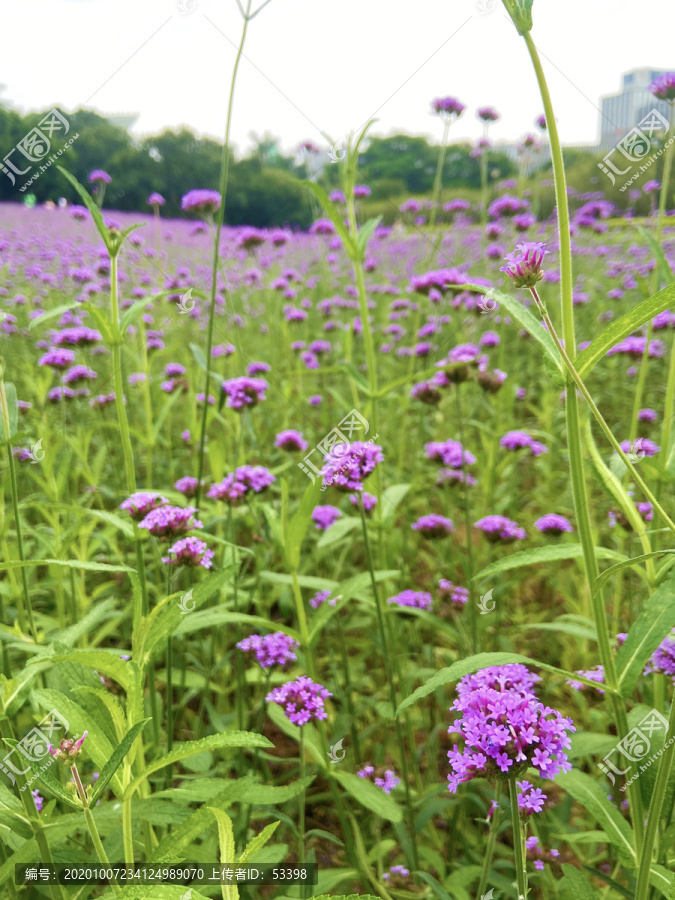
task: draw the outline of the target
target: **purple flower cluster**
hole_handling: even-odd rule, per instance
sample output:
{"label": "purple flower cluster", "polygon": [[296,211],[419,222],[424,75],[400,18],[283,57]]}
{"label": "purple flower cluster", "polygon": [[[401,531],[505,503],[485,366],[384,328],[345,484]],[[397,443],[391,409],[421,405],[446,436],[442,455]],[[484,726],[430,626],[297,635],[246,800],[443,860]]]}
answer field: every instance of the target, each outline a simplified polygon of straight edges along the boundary
{"label": "purple flower cluster", "polygon": [[[202,522],[194,518],[194,514],[198,511],[193,507],[182,508],[168,505],[164,505],[153,509],[143,518],[138,527],[146,530],[155,537],[169,539],[176,535],[182,534],[192,529],[202,527]],[[175,550],[176,545],[171,550]]]}
{"label": "purple flower cluster", "polygon": [[[527,287],[534,287],[543,277],[542,265],[544,257],[548,252],[544,243],[532,242],[522,242],[516,245],[516,250],[504,257],[508,264],[500,269],[512,279],[514,286],[518,288]],[[532,220],[528,220],[529,224],[534,224]]]}
{"label": "purple flower cluster", "polygon": [[268,387],[268,383],[263,379],[252,378],[247,376],[241,376],[223,382],[221,386],[227,397],[226,407],[239,410],[248,406],[254,406],[265,400],[265,392]]}
{"label": "purple flower cluster", "polygon": [[375,773],[375,768],[371,765],[367,765],[356,773],[360,778],[372,781],[378,787],[382,789],[387,795],[401,783],[401,779],[396,776],[394,770],[388,769],[384,771],[384,777],[374,777]]}
{"label": "purple flower cluster", "polygon": [[467,603],[470,595],[469,590],[463,587],[455,585],[447,579],[440,579],[438,584],[439,590],[439,597],[443,600],[449,599],[452,604],[457,607],[461,607]]}
{"label": "purple flower cluster", "polygon": [[435,514],[431,514],[423,516],[411,526],[413,530],[417,531],[425,537],[432,538],[445,537],[453,532],[453,522],[448,518]]}
{"label": "purple flower cluster", "polygon": [[317,529],[324,531],[328,530],[338,519],[342,517],[342,512],[336,507],[329,505],[315,507],[311,515],[311,519],[315,524]]}
{"label": "purple flower cluster", "polygon": [[384,460],[381,446],[369,442],[358,441],[348,444],[339,444],[332,448],[332,453],[324,456],[325,464],[321,471],[324,478],[324,488],[333,485],[341,491],[363,491],[363,482],[373,471],[378,463]]}
{"label": "purple flower cluster", "polygon": [[437,98],[432,101],[432,107],[435,113],[444,116],[455,116],[459,117],[465,109],[465,105],[453,97],[445,97],[443,98]]}
{"label": "purple flower cluster", "polygon": [[454,440],[448,440],[443,442],[430,442],[425,445],[425,454],[428,459],[439,462],[445,467],[453,469],[457,469],[461,468],[465,465],[471,465],[475,464],[476,460],[475,456],[467,450],[463,450],[462,444]]}
{"label": "purple flower cluster", "polygon": [[286,451],[305,451],[309,445],[304,439],[301,433],[295,430],[287,430],[281,432],[276,435],[274,446]]}
{"label": "purple flower cluster", "polygon": [[141,521],[151,511],[169,503],[168,499],[155,492],[136,492],[126,499],[120,505],[120,509],[128,511],[131,518],[137,521]]}
{"label": "purple flower cluster", "polygon": [[201,213],[207,215],[211,215],[220,208],[221,197],[218,191],[206,189],[194,189],[183,195],[181,202],[181,209],[184,211]]}
{"label": "purple flower cluster", "polygon": [[244,465],[237,468],[235,472],[229,474],[219,483],[212,485],[207,494],[207,498],[226,501],[233,505],[237,505],[249,490],[260,494],[276,480],[274,475],[265,467],[259,466]]}
{"label": "purple flower cluster", "polygon": [[338,598],[336,597],[329,599],[331,591],[327,590],[319,590],[309,601],[311,606],[316,609],[328,600],[330,606],[336,606]]}
{"label": "purple flower cluster", "polygon": [[534,523],[535,528],[546,534],[557,536],[565,532],[574,532],[574,529],[570,522],[564,517],[555,513],[551,513],[543,516]]}
{"label": "purple flower cluster", "polygon": [[244,652],[254,652],[257,660],[262,668],[269,668],[276,665],[282,666],[297,659],[294,650],[300,645],[294,639],[282,632],[276,632],[268,635],[253,635],[237,643],[237,647]]}
{"label": "purple flower cluster", "polygon": [[265,699],[269,702],[274,702],[283,707],[286,714],[292,723],[298,726],[302,726],[314,719],[321,720],[326,718],[327,714],[324,707],[324,699],[333,695],[327,689],[320,684],[314,682],[307,676],[299,676],[295,681],[287,683],[269,692]]}
{"label": "purple flower cluster", "polygon": [[510,431],[501,438],[500,442],[500,446],[506,449],[515,450],[525,448],[529,448],[534,456],[538,456],[544,453],[548,452],[548,448],[543,444],[535,440],[528,433],[520,431]]}
{"label": "purple flower cluster", "polygon": [[388,604],[395,604],[401,606],[422,609],[430,609],[433,603],[433,599],[430,593],[421,591],[415,591],[411,589],[407,589],[387,600]]}
{"label": "purple flower cluster", "polygon": [[[167,557],[162,557],[162,562],[172,565],[200,566],[207,569],[211,568],[214,554],[212,550],[208,549],[204,541],[193,536],[188,536],[177,541],[169,548]],[[195,521],[194,527],[202,524]],[[143,522],[138,526],[143,528]]]}
{"label": "purple flower cluster", "polygon": [[483,532],[483,533],[490,543],[510,543],[516,540],[523,539],[527,537],[526,531],[515,522],[501,515],[490,515],[479,520],[474,526]]}
{"label": "purple flower cluster", "polygon": [[[522,774],[531,766],[537,769],[541,777],[552,777],[571,768],[564,750],[571,745],[567,732],[576,731],[572,721],[539,701],[533,690],[534,676],[522,665],[492,666],[464,677],[457,687],[458,698],[451,707],[462,715],[449,727],[449,733],[460,733],[465,742],[461,752],[457,745],[447,754],[453,771],[448,776],[449,790],[455,793],[460,784],[477,777],[484,777],[493,782]],[[531,785],[526,782],[520,807],[528,811],[538,811],[544,798],[531,790]]]}

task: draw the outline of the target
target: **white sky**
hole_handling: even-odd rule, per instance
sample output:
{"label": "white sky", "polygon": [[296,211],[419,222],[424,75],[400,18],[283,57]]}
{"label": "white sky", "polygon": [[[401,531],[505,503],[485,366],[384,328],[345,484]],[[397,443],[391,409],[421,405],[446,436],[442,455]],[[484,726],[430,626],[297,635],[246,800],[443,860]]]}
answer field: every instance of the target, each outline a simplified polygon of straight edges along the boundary
{"label": "white sky", "polygon": [[[428,113],[430,101],[437,96],[457,96],[468,108],[451,130],[450,139],[477,138],[482,133],[474,111],[481,105],[494,105],[504,118],[490,129],[491,140],[515,140],[534,130],[533,119],[543,111],[525,44],[507,19],[500,0],[273,0],[250,24],[235,95],[232,138],[239,151],[250,146],[249,132],[271,131],[289,152],[304,138],[326,146],[322,130],[338,140],[376,114],[375,135],[405,131],[438,139],[442,124]],[[222,139],[230,78],[242,23],[235,0],[23,0],[4,3],[0,39],[2,98],[23,111],[57,106],[67,112],[81,105],[105,114],[137,113],[136,136],[184,124],[200,134]],[[545,64],[563,143],[593,143],[599,136],[599,96],[620,91],[622,72],[639,67],[675,69],[673,0],[650,0],[637,8],[633,0],[534,0],[534,37]]]}

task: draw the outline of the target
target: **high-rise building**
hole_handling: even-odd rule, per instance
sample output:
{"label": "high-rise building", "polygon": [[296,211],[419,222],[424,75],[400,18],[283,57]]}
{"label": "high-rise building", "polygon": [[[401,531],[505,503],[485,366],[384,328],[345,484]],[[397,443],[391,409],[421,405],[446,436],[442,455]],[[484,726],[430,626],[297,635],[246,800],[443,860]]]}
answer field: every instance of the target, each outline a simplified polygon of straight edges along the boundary
{"label": "high-rise building", "polygon": [[667,120],[669,116],[669,103],[658,100],[648,91],[649,84],[656,78],[666,73],[664,71],[645,68],[638,68],[622,74],[622,92],[601,98],[600,135],[600,146],[608,150],[612,146],[629,131],[636,126],[654,109],[661,113]]}

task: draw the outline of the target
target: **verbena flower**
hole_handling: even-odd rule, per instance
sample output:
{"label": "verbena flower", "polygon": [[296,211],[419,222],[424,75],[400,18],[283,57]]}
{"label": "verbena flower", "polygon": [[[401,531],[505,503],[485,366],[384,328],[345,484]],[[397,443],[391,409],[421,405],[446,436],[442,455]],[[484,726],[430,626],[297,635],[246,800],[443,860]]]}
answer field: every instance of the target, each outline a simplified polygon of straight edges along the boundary
{"label": "verbena flower", "polygon": [[[193,536],[189,536],[179,540],[169,548],[167,557],[162,557],[162,562],[174,565],[200,566],[207,569],[211,568],[214,554],[212,550],[208,549],[204,541]],[[195,526],[202,524],[195,521]],[[143,522],[138,526],[143,528]]]}
{"label": "verbena flower", "polygon": [[[597,665],[594,669],[588,670],[576,670],[577,674],[581,675],[591,681],[597,682],[599,684],[604,683],[604,667],[601,665]],[[580,691],[588,688],[589,686],[582,682],[571,679],[567,679],[567,684],[576,690]],[[597,692],[601,694],[605,693],[602,689],[596,688]]]}
{"label": "verbena flower", "polygon": [[471,453],[463,448],[460,442],[453,440],[448,440],[443,442],[430,442],[425,445],[425,454],[428,459],[439,462],[445,467],[453,469],[461,468],[465,465],[473,465],[476,461],[476,457]]}
{"label": "verbena flower", "polygon": [[109,174],[103,170],[97,170],[99,169],[91,171],[88,178],[89,183],[95,184],[99,183],[108,184],[111,182],[111,178]]}
{"label": "verbena flower", "polygon": [[504,435],[500,441],[500,446],[506,449],[513,450],[524,448],[529,448],[533,455],[538,456],[544,453],[548,452],[548,448],[541,443],[535,440],[528,433],[520,431],[511,431]]}
{"label": "verbena flower", "polygon": [[198,479],[192,476],[184,476],[174,483],[174,488],[181,493],[188,499],[196,495],[198,484]]}
{"label": "verbena flower", "polygon": [[437,98],[432,101],[432,107],[435,113],[444,117],[459,117],[465,109],[465,105],[453,97],[446,97],[442,98]]}
{"label": "verbena flower", "polygon": [[534,524],[535,528],[544,533],[556,536],[564,532],[574,532],[574,528],[566,518],[558,514],[550,513],[537,520]]}
{"label": "verbena flower", "polygon": [[386,603],[393,604],[405,607],[409,607],[421,609],[429,609],[433,604],[433,599],[430,593],[421,591],[415,591],[411,589],[407,589],[388,599]]}
{"label": "verbena flower", "polygon": [[265,392],[268,387],[266,380],[253,378],[246,376],[242,376],[222,382],[222,389],[227,396],[226,407],[238,410],[248,406],[254,406],[265,400]]}
{"label": "verbena flower", "polygon": [[56,759],[71,768],[75,763],[81,752],[82,745],[87,736],[88,732],[86,730],[78,740],[67,738],[63,739],[57,747],[51,744],[48,745],[48,752]]}
{"label": "verbena flower", "polygon": [[453,522],[448,518],[435,514],[430,514],[422,517],[410,527],[424,536],[430,538],[435,538],[447,536],[453,532]]}
{"label": "verbena flower", "polygon": [[65,348],[52,348],[38,360],[38,364],[42,366],[48,366],[55,369],[60,369],[67,368],[75,360],[75,355],[73,351]]}
{"label": "verbena flower", "polygon": [[322,468],[321,472],[324,478],[324,487],[333,485],[341,491],[363,491],[363,482],[373,471],[378,464],[384,460],[381,446],[368,442],[357,441],[349,444],[339,444],[333,447],[332,453],[324,456],[325,464]]}
{"label": "verbena flower", "polygon": [[144,529],[154,536],[167,539],[186,532],[194,528],[202,528],[202,522],[193,517],[197,510],[193,507],[184,508],[167,505],[150,510],[139,524],[139,528]]}
{"label": "verbena flower", "polygon": [[367,765],[357,772],[358,777],[370,781],[378,787],[382,789],[384,793],[388,794],[401,783],[401,779],[397,777],[394,770],[389,769],[385,770],[382,777],[375,776],[375,768],[371,765]]}
{"label": "verbena flower", "polygon": [[[452,709],[462,714],[449,728],[449,733],[460,733],[465,741],[461,752],[457,745],[447,754],[453,771],[448,776],[448,789],[455,794],[460,784],[477,777],[484,777],[493,782],[522,774],[532,765],[542,777],[552,777],[571,768],[564,750],[571,745],[567,732],[576,731],[571,719],[564,717],[556,710],[542,704],[533,693],[531,675],[509,667],[491,667],[487,674],[466,675],[461,681]],[[500,674],[502,668],[509,670]]]}
{"label": "verbena flower", "polygon": [[157,508],[169,504],[168,499],[155,492],[136,492],[120,504],[120,509],[128,511],[132,519],[139,521],[145,517],[149,512]]}
{"label": "verbena flower", "polygon": [[309,445],[304,439],[301,433],[295,430],[286,430],[277,434],[275,440],[275,447],[288,451],[305,451]]}
{"label": "verbena flower", "polygon": [[366,513],[372,512],[378,501],[377,497],[365,491],[361,493],[359,494],[350,494],[349,499],[350,503],[356,506],[362,505]]}
{"label": "verbena flower", "polygon": [[447,579],[440,579],[438,583],[439,593],[440,600],[450,600],[457,608],[467,604],[470,594],[469,590],[463,587],[455,585]]}
{"label": "verbena flower", "polygon": [[669,72],[655,78],[647,88],[656,98],[670,102],[675,101],[675,72]]}
{"label": "verbena flower", "polygon": [[266,697],[266,702],[275,702],[283,708],[291,723],[302,727],[313,719],[321,720],[328,717],[324,707],[324,700],[332,695],[325,687],[306,676],[299,676],[295,681],[289,682],[271,691]]}
{"label": "verbena flower", "polygon": [[299,647],[299,643],[288,635],[282,632],[276,632],[268,635],[253,635],[237,643],[237,647],[244,652],[254,652],[258,662],[262,668],[269,668],[276,665],[282,666],[297,659],[294,649]]}
{"label": "verbena flower", "polygon": [[[309,601],[310,605],[315,609],[328,600],[332,591],[326,590],[319,590]],[[334,597],[329,600],[329,605],[334,607],[337,603],[338,597]]]}
{"label": "verbena flower", "polygon": [[473,525],[482,531],[486,538],[492,543],[510,543],[516,540],[523,539],[527,537],[525,530],[517,525],[517,523],[501,515],[493,515],[482,518]]}
{"label": "verbena flower", "polygon": [[181,202],[181,208],[183,211],[194,212],[211,215],[219,209],[221,200],[219,191],[204,189],[194,189],[183,195]]}
{"label": "verbena flower", "polygon": [[342,512],[336,507],[329,505],[315,507],[311,515],[312,520],[318,529],[324,531],[328,530],[337,520],[342,517]]}
{"label": "verbena flower", "polygon": [[543,277],[542,265],[544,257],[548,252],[544,243],[536,242],[522,242],[516,245],[516,250],[506,256],[507,265],[500,268],[512,279],[514,286],[518,288],[535,286]]}
{"label": "verbena flower", "polygon": [[152,192],[148,197],[146,203],[151,206],[156,207],[165,205],[165,200],[163,196],[156,192]]}

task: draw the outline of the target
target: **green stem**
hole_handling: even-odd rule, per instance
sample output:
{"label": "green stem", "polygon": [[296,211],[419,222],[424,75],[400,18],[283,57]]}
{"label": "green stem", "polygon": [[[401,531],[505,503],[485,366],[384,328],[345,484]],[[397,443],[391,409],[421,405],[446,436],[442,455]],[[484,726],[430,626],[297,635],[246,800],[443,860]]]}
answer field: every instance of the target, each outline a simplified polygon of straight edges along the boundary
{"label": "green stem", "polygon": [[[10,480],[10,486],[17,542],[18,555],[21,562],[25,560],[18,496],[15,463],[10,440],[6,443]],[[22,593],[23,601],[17,604],[17,611],[21,630],[26,632],[26,618],[28,623],[28,627],[35,643],[38,644],[38,636],[32,613],[26,567],[22,566],[20,570],[22,583]],[[4,416],[6,404],[4,389],[0,388],[0,397],[3,401],[3,417],[5,424],[5,433],[9,435],[8,424],[8,419]]]}
{"label": "green stem", "polygon": [[447,140],[451,119],[447,118],[444,123],[444,127],[441,145],[438,158],[432,194],[432,207],[429,219],[429,226],[432,230],[435,225],[442,188],[442,177],[445,158],[447,150]]}
{"label": "green stem", "polygon": [[221,159],[221,167],[219,187],[220,205],[216,214],[214,244],[212,265],[209,315],[207,337],[205,386],[198,457],[197,486],[194,506],[199,507],[201,495],[208,408],[208,400],[211,378],[212,352],[218,265],[220,237],[223,225],[229,168],[229,143],[234,93],[237,74],[248,26],[251,0],[248,0],[242,33],[235,60],[230,87],[223,149]]}
{"label": "green stem", "polygon": [[652,793],[648,816],[647,825],[641,854],[635,900],[647,900],[650,888],[649,879],[653,851],[657,834],[659,828],[662,810],[675,751],[675,697],[671,705],[667,734],[656,780]]}
{"label": "green stem", "polygon": [[[305,863],[305,790],[303,789],[300,794],[299,799],[299,815],[298,838],[298,861],[301,866]],[[305,742],[304,727],[300,726],[300,744],[299,748],[300,760],[300,780],[304,779],[306,770],[305,751]]]}
{"label": "green stem", "polygon": [[[75,782],[80,799],[83,805],[83,810],[88,829],[98,858],[100,863],[106,867],[110,864],[101,841],[99,834],[89,803],[86,791],[81,781],[77,768],[74,764],[72,768],[73,779]],[[110,887],[115,894],[120,894],[122,889],[114,882],[110,882]]]}
{"label": "green stem", "polygon": [[[497,810],[491,810],[491,814],[489,820],[489,827],[488,838],[484,853],[484,858],[482,867],[480,880],[477,892],[477,897],[482,897],[487,886],[496,844],[497,834]],[[498,785],[496,799],[499,800],[500,789]]]}
{"label": "green stem", "polygon": [[[667,465],[669,459],[672,430],[672,421],[675,414],[675,346],[671,341],[669,366],[666,387],[661,438],[662,457]],[[660,481],[657,487],[657,497],[660,498],[662,484]]]}
{"label": "green stem", "polygon": [[517,800],[517,791],[515,775],[509,779],[510,808],[512,824],[513,841],[515,856],[516,879],[518,890],[518,900],[526,900],[528,892],[528,880],[526,868],[525,845],[525,834],[520,819],[520,813]]}

